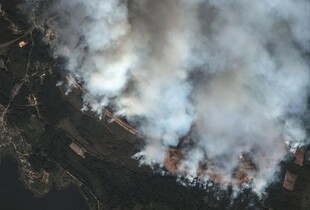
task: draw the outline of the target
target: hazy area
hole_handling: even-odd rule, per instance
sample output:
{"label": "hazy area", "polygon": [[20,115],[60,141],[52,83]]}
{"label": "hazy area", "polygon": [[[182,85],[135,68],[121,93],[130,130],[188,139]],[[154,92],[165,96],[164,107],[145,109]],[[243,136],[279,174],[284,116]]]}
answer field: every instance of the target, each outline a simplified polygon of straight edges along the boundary
{"label": "hazy area", "polygon": [[[145,137],[145,147],[134,156],[146,165],[163,164],[167,148],[178,145],[181,137],[190,136],[194,143],[192,150],[184,155],[179,167],[190,178],[195,177],[200,163],[206,160],[213,160],[215,170],[225,181],[229,181],[241,155],[246,154],[250,155],[258,170],[255,174],[254,189],[258,192],[262,192],[277,170],[277,165],[286,153],[288,145],[293,145],[293,149],[310,141],[304,126],[310,122],[306,115],[310,84],[308,55],[310,48],[309,1],[301,0],[269,1],[249,2],[241,0],[231,2],[223,1],[186,0],[100,1],[64,0],[55,5],[55,11],[64,11],[55,22],[55,28],[60,38],[55,51],[67,59],[67,68],[72,77],[84,84],[84,109],[90,109],[102,116],[102,108],[111,107],[117,115],[126,117]],[[202,178],[208,180],[208,176]]]}

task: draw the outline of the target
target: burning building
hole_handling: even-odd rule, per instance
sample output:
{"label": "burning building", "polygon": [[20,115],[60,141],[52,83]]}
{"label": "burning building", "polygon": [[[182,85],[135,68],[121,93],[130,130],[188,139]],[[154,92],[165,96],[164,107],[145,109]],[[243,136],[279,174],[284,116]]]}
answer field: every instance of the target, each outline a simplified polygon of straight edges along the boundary
{"label": "burning building", "polygon": [[[202,180],[207,179],[215,183],[230,184],[239,185],[239,186],[246,182],[250,181],[255,173],[256,168],[253,162],[249,156],[244,154],[245,155],[241,155],[238,161],[238,164],[232,172],[229,177],[223,177],[217,169],[216,161],[204,159],[199,160],[199,165],[194,176]],[[169,148],[166,153],[164,161],[164,166],[170,173],[175,174],[187,174],[186,169],[180,167],[182,162],[182,158],[189,152],[190,148],[186,147],[181,148]]]}

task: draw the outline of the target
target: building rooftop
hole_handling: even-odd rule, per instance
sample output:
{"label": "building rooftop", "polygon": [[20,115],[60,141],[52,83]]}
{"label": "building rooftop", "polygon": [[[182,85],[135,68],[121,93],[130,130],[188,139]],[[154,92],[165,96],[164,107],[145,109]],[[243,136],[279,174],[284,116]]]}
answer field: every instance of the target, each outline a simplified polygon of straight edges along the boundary
{"label": "building rooftop", "polygon": [[73,142],[68,146],[76,153],[76,154],[84,158],[85,158],[85,149],[84,149]]}
{"label": "building rooftop", "polygon": [[300,147],[300,148],[297,149],[295,153],[295,158],[294,163],[300,166],[303,166],[304,156],[304,149]]}
{"label": "building rooftop", "polygon": [[288,171],[286,171],[285,178],[284,177],[283,187],[288,190],[291,191],[295,190],[294,189],[294,187],[297,177],[298,176]]}

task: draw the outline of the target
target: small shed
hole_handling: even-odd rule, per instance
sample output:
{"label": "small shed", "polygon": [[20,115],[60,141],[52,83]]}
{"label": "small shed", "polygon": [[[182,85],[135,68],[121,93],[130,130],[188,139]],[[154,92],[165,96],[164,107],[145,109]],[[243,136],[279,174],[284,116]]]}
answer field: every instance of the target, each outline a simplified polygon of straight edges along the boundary
{"label": "small shed", "polygon": [[295,153],[295,158],[294,163],[300,166],[303,166],[304,158],[304,149],[301,147],[297,149]]}
{"label": "small shed", "polygon": [[291,191],[295,190],[294,189],[294,187],[297,177],[298,176],[288,171],[286,171],[285,178],[284,177],[283,187],[288,190]]}
{"label": "small shed", "polygon": [[73,142],[68,146],[76,153],[76,154],[84,158],[85,158],[85,149],[82,148]]}

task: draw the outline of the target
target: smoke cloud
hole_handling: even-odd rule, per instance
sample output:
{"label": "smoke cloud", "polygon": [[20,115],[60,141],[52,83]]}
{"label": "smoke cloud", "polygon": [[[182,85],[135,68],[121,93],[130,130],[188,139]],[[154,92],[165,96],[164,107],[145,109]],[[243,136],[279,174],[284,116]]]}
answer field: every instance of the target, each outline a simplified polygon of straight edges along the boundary
{"label": "smoke cloud", "polygon": [[[55,27],[59,36],[58,53],[68,59],[67,69],[76,79],[83,81],[86,92],[84,96],[85,105],[99,113],[106,106],[113,107],[115,114],[126,117],[145,137],[145,146],[138,155],[143,164],[163,164],[168,147],[176,147],[183,136],[190,136],[193,142],[192,148],[184,153],[177,167],[189,177],[195,177],[202,160],[214,160],[212,165],[224,180],[229,180],[242,154],[248,154],[257,168],[253,181],[254,189],[260,192],[273,178],[276,166],[286,153],[287,144],[300,145],[308,141],[302,118],[307,111],[307,98],[309,94],[309,72],[310,32],[310,3],[306,0],[264,0],[258,1],[190,0],[62,0],[57,6],[57,11],[63,11]],[[201,179],[208,180],[211,175],[206,175]]]}

